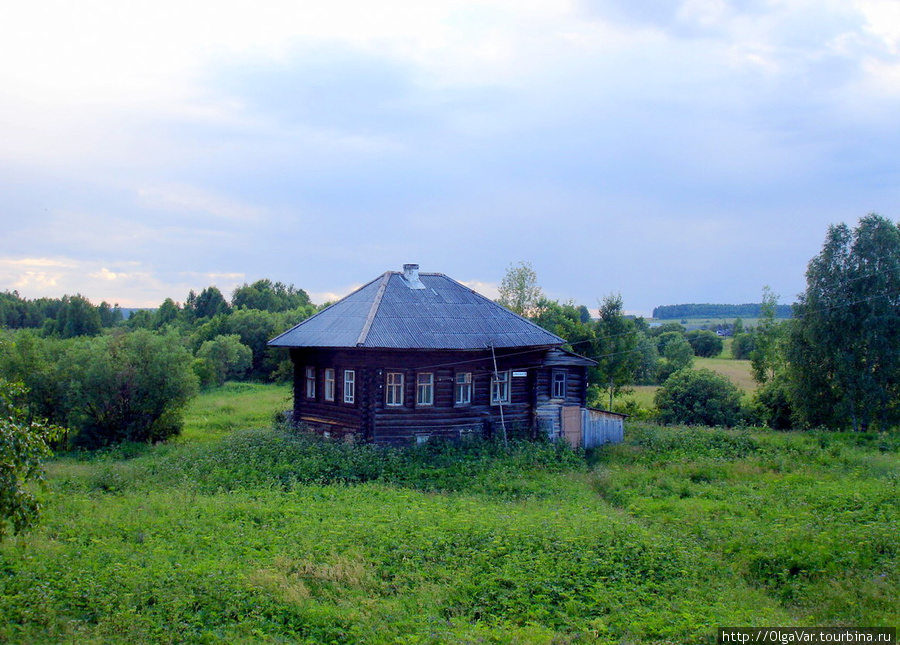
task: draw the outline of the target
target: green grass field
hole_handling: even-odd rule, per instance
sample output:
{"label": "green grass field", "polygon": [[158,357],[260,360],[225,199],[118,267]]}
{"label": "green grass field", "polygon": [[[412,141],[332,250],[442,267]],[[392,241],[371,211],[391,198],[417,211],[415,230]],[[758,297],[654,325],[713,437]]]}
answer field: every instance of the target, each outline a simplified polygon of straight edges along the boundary
{"label": "green grass field", "polygon": [[900,624],[900,462],[900,440],[897,436],[748,432],[629,424],[624,444],[585,455],[547,444],[515,444],[510,451],[483,442],[446,446],[430,444],[405,451],[318,441],[271,426],[270,420],[285,407],[286,387],[230,385],[199,396],[192,407],[184,435],[172,444],[149,447],[125,446],[92,455],[67,455],[50,462],[43,521],[33,532],[0,542],[0,643],[713,643],[716,626],[895,626]]}
{"label": "green grass field", "polygon": [[712,358],[707,358],[695,357],[694,362],[694,368],[699,369],[707,369],[718,373],[726,377],[730,380],[741,390],[746,393],[751,393],[756,390],[757,385],[753,379],[749,360],[735,360],[729,357],[724,357],[720,355],[720,357]]}
{"label": "green grass field", "polygon": [[274,420],[274,414],[292,409],[292,388],[288,385],[267,385],[252,383],[229,382],[222,387],[207,392],[193,401],[186,411],[184,431],[177,441],[190,443],[216,440],[237,429],[268,427]]}

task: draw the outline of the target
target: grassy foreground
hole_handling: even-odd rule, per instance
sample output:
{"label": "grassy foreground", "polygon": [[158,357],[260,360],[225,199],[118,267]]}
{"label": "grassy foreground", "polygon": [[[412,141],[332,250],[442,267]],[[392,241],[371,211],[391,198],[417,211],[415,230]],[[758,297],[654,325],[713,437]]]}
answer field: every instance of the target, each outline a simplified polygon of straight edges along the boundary
{"label": "grassy foreground", "polygon": [[[520,444],[507,453],[498,445],[426,446],[404,452],[320,442],[269,427],[268,418],[283,408],[284,388],[234,386],[199,397],[181,441],[151,448],[128,446],[90,457],[60,456],[50,466],[44,521],[36,531],[0,544],[0,643],[713,643],[716,626],[895,626],[900,624],[900,489],[900,442],[896,437],[780,434],[633,425],[626,428],[627,443],[588,456],[550,445]],[[229,418],[245,419],[231,429],[223,427]]]}

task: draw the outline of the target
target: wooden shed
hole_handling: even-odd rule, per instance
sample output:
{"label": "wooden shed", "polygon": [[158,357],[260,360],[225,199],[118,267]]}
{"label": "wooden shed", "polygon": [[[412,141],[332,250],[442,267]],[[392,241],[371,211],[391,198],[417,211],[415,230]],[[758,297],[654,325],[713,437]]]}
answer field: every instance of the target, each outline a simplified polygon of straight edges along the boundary
{"label": "wooden shed", "polygon": [[406,264],[403,272],[389,271],[269,342],[269,346],[289,348],[294,368],[293,420],[324,434],[380,443],[417,443],[436,436],[458,438],[468,435],[508,434],[570,438],[575,426],[563,420],[567,410],[586,410],[587,369],[594,361],[560,349],[566,341],[440,273],[420,273],[416,264]]}

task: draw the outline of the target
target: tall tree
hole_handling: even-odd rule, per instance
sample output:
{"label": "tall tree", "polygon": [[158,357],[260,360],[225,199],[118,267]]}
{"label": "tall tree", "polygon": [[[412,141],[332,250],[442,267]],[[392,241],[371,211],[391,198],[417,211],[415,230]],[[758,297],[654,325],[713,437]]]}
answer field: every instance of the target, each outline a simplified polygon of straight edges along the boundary
{"label": "tall tree", "polygon": [[897,402],[900,398],[900,231],[890,220],[874,214],[862,218],[854,231],[844,224],[830,227],[821,253],[810,261],[807,272],[807,288],[798,301],[787,347],[788,375],[794,409],[802,424],[813,426],[826,425],[864,430],[874,424],[887,429],[900,418]]}
{"label": "tall tree", "polygon": [[230,308],[220,290],[214,286],[210,286],[202,291],[196,299],[194,306],[194,312],[197,319],[211,318],[219,314],[229,314]]}
{"label": "tall tree", "polygon": [[762,384],[774,379],[783,362],[782,340],[784,324],[776,321],[777,304],[779,296],[772,291],[769,286],[764,286],[760,314],[755,333],[754,349],[749,354],[753,376],[757,383]]}
{"label": "tall tree", "polygon": [[609,408],[612,409],[613,398],[627,386],[633,383],[642,361],[641,355],[637,350],[640,338],[638,331],[633,321],[624,315],[623,302],[620,294],[610,294],[601,301],[599,309],[599,320],[597,324],[597,335],[600,351],[597,357],[600,382],[607,391],[609,399]]}
{"label": "tall tree", "polygon": [[537,312],[539,304],[543,296],[541,288],[537,285],[537,275],[531,264],[523,261],[515,265],[510,264],[499,288],[500,296],[497,301],[501,305],[522,316],[532,316]]}

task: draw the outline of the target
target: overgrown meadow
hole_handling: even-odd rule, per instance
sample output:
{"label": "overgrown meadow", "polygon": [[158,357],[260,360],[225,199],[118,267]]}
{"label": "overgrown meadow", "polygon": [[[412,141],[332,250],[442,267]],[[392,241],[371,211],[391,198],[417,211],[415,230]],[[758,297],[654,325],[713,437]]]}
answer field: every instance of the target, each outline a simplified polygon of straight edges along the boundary
{"label": "overgrown meadow", "polygon": [[97,453],[59,456],[49,465],[43,522],[32,532],[0,543],[0,643],[710,643],[718,626],[897,626],[900,622],[900,439],[895,435],[800,434],[628,425],[625,443],[586,455],[548,444],[433,444],[402,451],[317,441],[272,425],[275,411],[288,408],[289,392],[285,387],[231,384],[196,399],[181,439],[153,447],[127,445]]}

